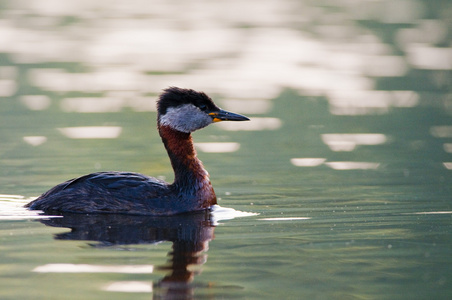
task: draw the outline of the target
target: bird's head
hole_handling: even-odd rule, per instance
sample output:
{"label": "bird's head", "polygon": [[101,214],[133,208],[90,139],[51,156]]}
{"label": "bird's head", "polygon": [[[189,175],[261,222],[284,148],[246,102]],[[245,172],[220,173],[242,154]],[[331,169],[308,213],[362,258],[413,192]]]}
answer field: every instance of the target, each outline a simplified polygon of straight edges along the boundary
{"label": "bird's head", "polygon": [[227,121],[245,121],[250,119],[245,116],[226,111],[221,109],[215,105],[211,98],[202,92],[195,91],[191,89],[184,89],[176,87],[169,87],[163,91],[159,98],[157,105],[158,117],[158,121],[159,125],[168,126],[175,130],[187,133],[203,128],[214,122]]}

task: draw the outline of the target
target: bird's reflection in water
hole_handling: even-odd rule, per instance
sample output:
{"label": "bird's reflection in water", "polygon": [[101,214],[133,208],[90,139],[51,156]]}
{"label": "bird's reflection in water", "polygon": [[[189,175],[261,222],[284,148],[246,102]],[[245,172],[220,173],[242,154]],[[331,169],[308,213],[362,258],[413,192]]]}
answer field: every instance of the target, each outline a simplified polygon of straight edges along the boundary
{"label": "bird's reflection in water", "polygon": [[204,252],[208,250],[208,242],[214,238],[214,227],[209,213],[193,213],[168,217],[160,217],[117,215],[112,214],[98,215],[64,214],[62,218],[53,218],[40,221],[49,226],[71,228],[70,232],[56,234],[54,239],[97,241],[96,247],[102,246],[155,243],[169,241],[173,243],[172,250],[169,254],[168,265],[158,268],[169,272],[155,287],[153,299],[188,299],[193,297],[194,289],[192,282],[196,272],[189,270],[189,266],[201,265],[206,262],[207,256]]}

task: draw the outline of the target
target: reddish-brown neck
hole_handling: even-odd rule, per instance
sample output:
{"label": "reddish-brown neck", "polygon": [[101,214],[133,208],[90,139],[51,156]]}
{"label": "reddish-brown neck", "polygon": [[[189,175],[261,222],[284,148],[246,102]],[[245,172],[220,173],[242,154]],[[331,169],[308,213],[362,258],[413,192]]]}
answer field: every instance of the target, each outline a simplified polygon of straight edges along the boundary
{"label": "reddish-brown neck", "polygon": [[203,207],[207,207],[216,204],[216,196],[210,182],[208,173],[204,168],[202,163],[197,157],[190,133],[186,133],[174,130],[168,126],[158,125],[159,133],[161,137],[169,156],[175,175],[174,183],[172,184],[182,196],[194,196],[201,202]]}

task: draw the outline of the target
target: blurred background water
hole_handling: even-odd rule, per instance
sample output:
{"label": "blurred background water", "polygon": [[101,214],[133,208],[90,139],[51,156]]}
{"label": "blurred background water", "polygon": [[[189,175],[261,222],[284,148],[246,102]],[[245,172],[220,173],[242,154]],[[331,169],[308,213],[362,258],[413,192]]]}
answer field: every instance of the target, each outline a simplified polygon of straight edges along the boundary
{"label": "blurred background water", "polygon": [[[0,0],[0,211],[0,299],[121,299],[125,297],[183,299],[223,298],[266,299],[449,299],[452,295],[452,198],[452,4],[449,0],[304,1],[300,0],[194,1],[110,1]],[[44,220],[20,207],[30,199],[69,178],[101,170],[118,170],[139,172],[172,181],[172,169],[155,127],[155,99],[169,85],[205,91],[223,108],[250,116],[251,122],[217,124],[194,134],[198,154],[210,173],[221,206],[256,214],[252,215],[216,213],[219,220],[176,219],[174,225],[156,225],[154,220],[80,218],[78,225],[73,218]],[[188,279],[175,287],[162,285],[177,270],[175,262],[182,260],[195,271],[182,272]],[[159,240],[148,232],[163,232]],[[136,233],[140,237],[122,240]]]}

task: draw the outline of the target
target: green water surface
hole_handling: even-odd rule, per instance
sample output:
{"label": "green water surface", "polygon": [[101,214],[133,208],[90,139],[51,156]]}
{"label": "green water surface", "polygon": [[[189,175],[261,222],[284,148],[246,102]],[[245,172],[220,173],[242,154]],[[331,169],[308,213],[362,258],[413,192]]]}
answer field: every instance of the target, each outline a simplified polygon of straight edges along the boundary
{"label": "green water surface", "polygon": [[[409,13],[389,14],[388,1],[376,1],[367,15],[352,6],[283,1],[276,11],[262,9],[254,19],[236,16],[238,4],[228,11],[228,5],[205,5],[205,11],[196,5],[168,4],[142,10],[142,4],[56,7],[46,9],[3,1],[0,10],[4,28],[17,35],[16,48],[0,48],[0,133],[0,299],[399,299],[449,299],[452,295],[452,126],[450,61],[442,66],[417,63],[400,44],[407,29],[419,29],[421,42],[435,49],[451,49],[446,37],[451,23],[441,12],[452,11],[447,2],[428,8],[419,1],[399,1]],[[196,242],[180,253],[173,249],[173,242],[164,240],[123,243],[104,243],[101,238],[60,239],[72,229],[46,225],[20,208],[27,200],[70,178],[93,172],[110,170],[131,171],[173,180],[170,164],[155,127],[156,113],[151,110],[142,111],[126,105],[115,112],[80,112],[63,109],[64,98],[147,97],[153,102],[159,92],[170,84],[210,90],[214,100],[225,107],[232,96],[225,89],[254,93],[255,97],[245,96],[241,101],[266,100],[246,107],[235,106],[235,112],[248,115],[257,127],[240,130],[228,130],[216,124],[193,134],[195,142],[237,143],[241,146],[233,152],[210,153],[197,151],[209,173],[221,206],[255,214],[211,222],[194,222],[194,231],[188,231],[185,221],[174,221],[178,238]],[[264,38],[272,36],[277,40],[309,41],[300,46],[290,43],[281,48],[300,50],[302,60],[289,63],[303,71],[329,58],[323,51],[344,52],[343,60],[330,61],[331,68],[320,79],[332,73],[337,79],[360,74],[362,80],[371,80],[370,92],[410,92],[405,102],[387,98],[372,102],[367,98],[349,105],[354,109],[337,114],[334,89],[363,90],[363,86],[336,86],[334,80],[307,91],[302,83],[315,78],[287,76],[293,69],[282,67],[294,51],[290,50],[269,67],[266,63],[279,48]],[[130,86],[117,86],[112,83],[93,91],[89,82],[66,89],[54,85],[60,77],[50,78],[46,88],[30,75],[34,69],[60,69],[69,74],[90,74],[99,68],[125,69],[145,77],[144,88],[126,76],[118,82],[132,82]],[[126,34],[119,40],[117,62],[107,60],[111,48],[79,49],[80,45],[98,45],[111,34],[129,27],[139,32],[144,28],[162,29],[161,41],[148,49],[149,55],[164,58],[154,69],[141,55],[126,52],[151,42],[143,38],[132,39]],[[375,75],[348,68],[358,55],[351,44],[370,40],[366,54],[375,57],[397,56],[406,62],[406,71],[396,75]],[[54,264],[120,267],[152,265],[154,271],[146,273],[35,271],[39,267]],[[117,138],[78,139],[66,137],[58,128],[81,126],[118,126],[123,129]],[[218,50],[208,43],[201,45],[210,51],[168,43],[174,38],[168,30],[224,37],[231,45],[218,40]],[[366,144],[362,140],[352,149],[332,149],[325,139],[327,134],[377,134],[385,138],[381,142]],[[118,222],[101,219],[88,229],[79,230],[85,237],[99,229],[111,233],[130,225],[133,219]],[[186,263],[191,278],[168,286],[161,283],[174,271],[174,260]],[[49,101],[43,108],[33,109],[22,98],[28,95],[44,95]],[[174,8],[205,14],[206,21],[173,15]],[[109,291],[108,287],[117,282],[136,284],[130,291]],[[321,158],[316,166],[299,166],[294,159]],[[73,43],[54,52],[48,43],[54,40]],[[93,49],[105,54],[86,60],[82,53]],[[440,25],[443,35],[427,34],[431,24]],[[43,144],[31,145],[25,137],[45,137]],[[137,230],[161,231],[135,220]],[[311,57],[312,41],[326,47]],[[242,71],[227,72],[250,63],[248,78]],[[55,53],[72,53],[72,59],[54,58]],[[84,216],[76,226],[95,220]],[[244,9],[262,6],[252,1]],[[197,29],[211,29],[210,23],[218,35]],[[12,93],[6,90],[12,81],[16,85]],[[262,70],[253,69],[257,60],[262,66]],[[34,45],[38,50],[29,51],[27,45]],[[210,75],[218,82],[207,82]]]}

